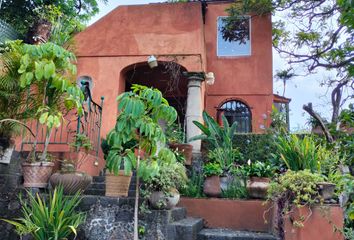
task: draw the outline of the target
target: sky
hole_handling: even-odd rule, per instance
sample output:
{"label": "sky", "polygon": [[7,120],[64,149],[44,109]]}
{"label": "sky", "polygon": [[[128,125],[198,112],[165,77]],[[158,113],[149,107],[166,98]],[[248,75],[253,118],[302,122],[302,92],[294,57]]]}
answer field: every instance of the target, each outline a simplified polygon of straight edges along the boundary
{"label": "sky", "polygon": [[[320,87],[321,80],[326,78],[331,74],[321,71],[316,74],[304,77],[296,77],[291,81],[287,83],[285,96],[292,99],[290,106],[290,126],[293,132],[307,128],[309,127],[305,124],[309,118],[308,114],[302,110],[302,105],[312,102],[315,110],[328,119],[330,119],[330,113],[331,111],[329,95],[327,92],[329,90],[325,87]],[[100,13],[91,20],[89,24],[92,24],[115,8],[120,5],[130,5],[162,2],[157,0],[129,0],[131,1],[123,0],[108,0],[108,4],[99,3]],[[286,69],[288,68],[285,61],[273,49],[273,74],[275,75],[276,71]],[[282,83],[278,81],[274,77],[274,93],[279,93],[281,96],[283,91]],[[301,70],[296,72],[301,74]],[[217,75],[216,80],[217,82]]]}

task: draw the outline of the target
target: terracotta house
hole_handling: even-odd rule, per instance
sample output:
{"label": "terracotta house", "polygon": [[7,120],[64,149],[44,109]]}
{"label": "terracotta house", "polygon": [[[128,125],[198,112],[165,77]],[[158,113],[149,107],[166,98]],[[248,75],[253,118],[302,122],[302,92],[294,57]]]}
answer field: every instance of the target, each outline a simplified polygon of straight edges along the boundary
{"label": "terracotta house", "polygon": [[[279,106],[288,104],[289,100],[273,94],[272,61],[272,35],[271,16],[243,16],[247,36],[243,41],[225,40],[222,30],[226,23],[227,14],[225,10],[231,1],[217,1],[195,2],[191,1],[186,3],[164,3],[128,6],[120,6],[76,36],[76,52],[78,60],[78,80],[89,81],[94,101],[99,102],[101,96],[105,96],[101,136],[105,136],[114,125],[118,113],[116,98],[120,93],[130,89],[131,84],[137,83],[158,88],[174,107],[178,110],[180,121],[185,127],[188,138],[199,133],[192,120],[201,120],[202,111],[205,110],[214,117],[219,119],[223,113],[230,122],[238,121],[238,131],[260,133],[270,124],[270,115],[273,102]],[[157,59],[157,67],[152,68],[147,64],[150,56]],[[194,151],[199,152],[200,142],[194,142]]]}

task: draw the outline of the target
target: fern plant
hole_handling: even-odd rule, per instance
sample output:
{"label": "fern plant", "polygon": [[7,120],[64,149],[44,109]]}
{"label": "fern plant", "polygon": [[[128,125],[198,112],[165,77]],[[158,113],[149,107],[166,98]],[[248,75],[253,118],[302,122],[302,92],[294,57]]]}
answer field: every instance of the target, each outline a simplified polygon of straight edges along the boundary
{"label": "fern plant", "polygon": [[[38,106],[38,103],[31,93],[30,89],[22,88],[20,86],[20,75],[17,70],[20,68],[21,62],[21,57],[24,53],[20,41],[8,42],[4,47],[0,49],[0,119],[15,119],[19,121],[23,121],[35,115],[35,110]],[[0,125],[0,137],[4,142],[6,148],[6,141],[8,145],[11,138],[21,133],[21,128],[17,121],[3,121]]]}

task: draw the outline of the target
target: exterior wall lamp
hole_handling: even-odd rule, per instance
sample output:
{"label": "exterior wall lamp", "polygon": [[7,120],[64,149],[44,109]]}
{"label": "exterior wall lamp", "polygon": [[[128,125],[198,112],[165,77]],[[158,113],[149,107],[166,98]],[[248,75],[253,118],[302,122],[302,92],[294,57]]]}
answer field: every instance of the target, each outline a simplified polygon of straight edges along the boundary
{"label": "exterior wall lamp", "polygon": [[215,76],[213,72],[209,72],[205,74],[205,80],[208,85],[213,85],[215,82]]}
{"label": "exterior wall lamp", "polygon": [[149,56],[147,62],[150,68],[152,69],[158,66],[158,62],[157,59],[154,55],[150,55],[152,56]]}

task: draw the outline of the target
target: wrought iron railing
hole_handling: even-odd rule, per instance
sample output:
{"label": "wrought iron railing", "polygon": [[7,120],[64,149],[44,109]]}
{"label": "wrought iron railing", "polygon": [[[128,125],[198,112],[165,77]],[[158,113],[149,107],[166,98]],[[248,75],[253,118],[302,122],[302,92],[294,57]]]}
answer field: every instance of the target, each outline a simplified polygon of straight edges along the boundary
{"label": "wrought iron railing", "polygon": [[[75,135],[78,133],[86,135],[90,140],[92,146],[92,150],[96,156],[98,156],[101,142],[101,138],[102,112],[104,97],[101,97],[101,102],[102,103],[98,104],[91,99],[91,94],[89,94],[86,101],[83,105],[84,113],[81,117],[72,112],[67,113],[64,117],[59,128],[53,129],[49,142],[49,146],[54,145],[62,145],[67,146],[67,151],[69,151],[69,144],[75,141]],[[39,122],[33,120],[27,123],[27,124],[36,136],[25,134],[22,141],[21,147],[21,151],[25,151],[27,149],[26,146],[32,146],[36,144],[37,149],[45,144],[45,142],[47,127],[38,123]]]}

